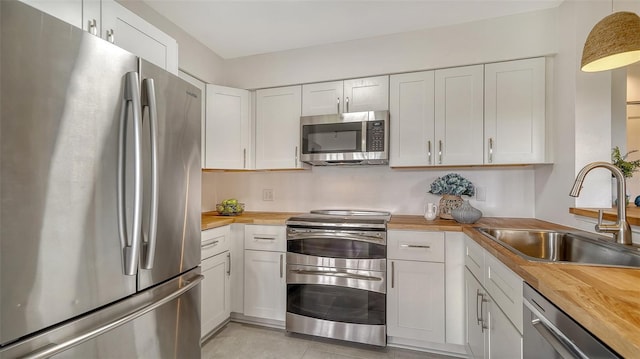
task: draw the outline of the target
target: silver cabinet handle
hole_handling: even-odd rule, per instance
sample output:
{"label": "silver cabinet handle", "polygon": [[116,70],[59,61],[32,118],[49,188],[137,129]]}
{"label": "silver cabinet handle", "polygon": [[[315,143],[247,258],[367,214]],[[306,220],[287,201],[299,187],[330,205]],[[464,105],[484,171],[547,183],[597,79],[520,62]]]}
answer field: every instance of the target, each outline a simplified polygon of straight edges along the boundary
{"label": "silver cabinet handle", "polygon": [[277,239],[274,237],[258,236],[254,236],[254,241],[264,240],[269,241],[274,241]]}
{"label": "silver cabinet handle", "polygon": [[228,266],[227,275],[230,276],[231,272],[231,257],[230,253],[227,253],[228,262]]}
{"label": "silver cabinet handle", "polygon": [[338,96],[337,101],[337,114],[340,114],[340,99]]}
{"label": "silver cabinet handle", "polygon": [[144,269],[152,269],[155,255],[156,244],[158,205],[158,159],[157,126],[158,121],[157,110],[157,106],[154,79],[144,79],[142,82],[142,103],[143,115],[145,107],[148,111],[150,156],[150,197],[148,220],[148,224],[144,230],[142,242],[143,249],[141,267]]}
{"label": "silver cabinet handle", "polygon": [[[481,313],[482,309],[480,305],[479,305],[480,301],[478,300],[484,296],[481,294],[479,289],[477,289],[476,298],[476,315],[477,323],[479,326],[482,322]],[[480,310],[478,307],[480,306]]]}
{"label": "silver cabinet handle", "polygon": [[439,140],[439,148],[438,157],[439,155],[438,163],[441,164],[442,164],[442,150],[443,144],[442,140]]}
{"label": "silver cabinet handle", "polygon": [[283,278],[283,270],[284,254],[280,254],[280,278]]}
{"label": "silver cabinet handle", "polygon": [[395,284],[395,263],[393,260],[391,263],[391,288],[394,288]]}
{"label": "silver cabinet handle", "polygon": [[488,299],[485,298],[485,294],[481,292],[481,296],[482,298],[480,302],[480,315],[481,323],[480,321],[482,333],[486,329],[488,329],[488,327],[485,322],[484,314],[483,310],[484,304],[488,302]]}
{"label": "silver cabinet handle", "polygon": [[110,29],[106,31],[107,41],[108,41],[114,44],[115,43],[115,39],[114,30],[112,29]]}
{"label": "silver cabinet handle", "polygon": [[294,167],[295,169],[298,165],[298,146],[295,147],[294,162]]}
{"label": "silver cabinet handle", "polygon": [[349,97],[346,97],[346,111],[348,114],[349,110],[349,104],[350,100],[349,102]]}
{"label": "silver cabinet handle", "polygon": [[493,141],[494,143],[493,138],[489,138],[489,143],[488,158],[488,162],[491,163],[493,162]]}
{"label": "silver cabinet handle", "polygon": [[428,249],[432,248],[428,245],[422,245],[404,244],[399,245],[404,248],[415,248]]}
{"label": "silver cabinet handle", "polygon": [[432,155],[431,142],[429,139],[427,143],[428,159],[428,164],[432,165]]}
{"label": "silver cabinet handle", "polygon": [[94,19],[88,21],[88,32],[93,35],[96,36],[97,36],[98,31],[97,30],[97,21]]}
{"label": "silver cabinet handle", "polygon": [[129,323],[138,318],[157,309],[165,304],[170,302],[186,293],[194,287],[200,284],[204,276],[198,275],[183,282],[185,285],[170,294],[155,301],[139,309],[127,314],[125,314],[97,327],[92,328],[90,327],[84,332],[67,339],[60,343],[51,343],[28,354],[22,358],[40,359],[49,358],[53,356],[106,333],[123,325]]}
{"label": "silver cabinet handle", "polygon": [[[140,253],[140,242],[142,215],[142,157],[141,122],[140,118],[141,110],[141,105],[139,84],[137,72],[128,72],[125,76],[125,81],[121,107],[118,149],[117,188],[117,214],[119,235],[124,257],[124,275],[136,275]],[[133,196],[133,218],[130,238],[128,234],[126,214],[127,204],[125,200],[126,184],[126,163],[127,151],[126,147],[127,137],[127,129],[129,122],[129,111],[133,116],[132,122],[134,154],[133,179],[134,183]]]}
{"label": "silver cabinet handle", "polygon": [[246,153],[247,151],[245,147],[243,150],[243,168],[247,169],[245,168],[247,167],[246,164]]}
{"label": "silver cabinet handle", "polygon": [[220,241],[216,239],[212,239],[201,243],[201,247],[204,248],[205,248],[217,245],[219,242]]}

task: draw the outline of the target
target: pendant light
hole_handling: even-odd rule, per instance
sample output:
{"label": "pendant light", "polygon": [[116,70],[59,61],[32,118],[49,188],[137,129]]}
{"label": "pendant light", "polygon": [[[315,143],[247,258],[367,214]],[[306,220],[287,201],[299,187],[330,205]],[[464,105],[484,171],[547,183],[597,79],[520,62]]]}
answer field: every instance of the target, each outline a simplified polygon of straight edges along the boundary
{"label": "pendant light", "polygon": [[604,18],[596,24],[588,35],[583,51],[581,65],[581,70],[585,72],[593,72],[609,70],[625,66],[635,62],[640,61],[640,17],[636,14],[632,12],[616,12]]}

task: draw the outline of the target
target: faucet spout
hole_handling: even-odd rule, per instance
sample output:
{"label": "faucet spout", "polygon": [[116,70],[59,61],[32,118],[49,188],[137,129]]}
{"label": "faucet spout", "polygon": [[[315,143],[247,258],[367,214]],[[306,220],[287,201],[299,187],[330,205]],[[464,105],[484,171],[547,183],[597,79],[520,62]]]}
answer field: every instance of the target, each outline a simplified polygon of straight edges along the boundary
{"label": "faucet spout", "polygon": [[624,176],[621,170],[612,164],[605,162],[592,162],[582,168],[577,175],[569,195],[577,198],[582,188],[582,185],[587,174],[592,170],[596,168],[605,168],[609,170],[616,179],[617,185],[617,221],[613,224],[602,224],[602,215],[599,215],[598,223],[595,227],[597,232],[606,233],[613,233],[615,241],[621,244],[632,244],[630,226],[626,219],[626,184]]}

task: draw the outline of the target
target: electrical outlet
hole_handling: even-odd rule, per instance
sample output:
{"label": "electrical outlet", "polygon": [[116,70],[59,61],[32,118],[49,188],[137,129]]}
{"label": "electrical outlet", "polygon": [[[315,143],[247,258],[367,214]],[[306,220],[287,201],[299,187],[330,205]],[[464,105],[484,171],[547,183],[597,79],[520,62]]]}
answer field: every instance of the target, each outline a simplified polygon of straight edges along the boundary
{"label": "electrical outlet", "polygon": [[475,197],[477,201],[486,201],[486,188],[484,187],[476,187],[475,190]]}
{"label": "electrical outlet", "polygon": [[263,189],[263,201],[274,201],[274,193],[273,189]]}

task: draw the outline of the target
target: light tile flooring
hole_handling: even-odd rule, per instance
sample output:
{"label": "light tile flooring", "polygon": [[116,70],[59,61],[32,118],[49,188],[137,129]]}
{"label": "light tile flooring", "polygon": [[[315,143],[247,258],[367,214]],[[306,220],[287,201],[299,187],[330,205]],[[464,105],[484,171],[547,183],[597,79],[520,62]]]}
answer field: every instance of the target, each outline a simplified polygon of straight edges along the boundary
{"label": "light tile flooring", "polygon": [[284,330],[273,329],[231,322],[214,336],[202,345],[202,359],[291,359],[454,359],[451,357],[395,348],[387,348],[379,349],[372,347],[321,338],[291,334],[286,334]]}

